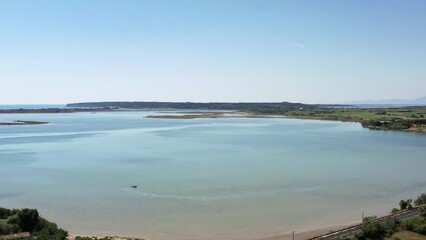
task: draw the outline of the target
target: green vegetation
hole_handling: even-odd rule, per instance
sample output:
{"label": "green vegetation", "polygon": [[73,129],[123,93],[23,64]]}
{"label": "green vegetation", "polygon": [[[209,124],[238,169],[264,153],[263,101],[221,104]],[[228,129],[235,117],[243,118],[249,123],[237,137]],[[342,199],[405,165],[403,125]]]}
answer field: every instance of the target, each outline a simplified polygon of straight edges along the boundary
{"label": "green vegetation", "polygon": [[410,231],[406,231],[404,230],[395,233],[389,238],[387,239],[396,240],[426,240],[426,235],[421,235]]}
{"label": "green vegetation", "polygon": [[370,129],[389,130],[402,130],[426,132],[426,107],[387,108],[373,109],[345,108],[324,108],[316,107],[318,108],[300,109],[257,109],[254,113],[265,114],[276,114],[301,119],[333,120],[339,121],[358,122],[362,124],[362,126]]}
{"label": "green vegetation", "polygon": [[400,208],[401,210],[412,209],[412,199],[407,199],[409,200],[402,200],[399,202]]}
{"label": "green vegetation", "polygon": [[420,215],[424,217],[426,217],[426,205],[423,205],[419,207],[420,209]]}
{"label": "green vegetation", "polygon": [[422,216],[419,216],[414,218],[403,220],[401,223],[403,229],[406,230],[418,233],[419,234],[426,235],[426,217]]}
{"label": "green vegetation", "polygon": [[48,122],[34,121],[29,121],[15,120],[17,121],[9,122],[0,122],[0,126],[6,126],[23,125],[35,125],[48,124]]}
{"label": "green vegetation", "polygon": [[[22,235],[22,237],[18,237],[16,238],[27,240],[65,240],[68,236],[68,232],[60,228],[54,223],[50,222],[39,215],[38,211],[35,209],[8,209],[0,207],[0,240],[4,240],[3,236],[14,234]],[[139,238],[108,237],[100,237],[77,236],[69,238],[76,240],[144,240]]]}
{"label": "green vegetation", "polygon": [[400,223],[397,219],[393,218],[389,219],[388,219],[383,222],[377,221],[373,221],[367,222],[362,225],[361,230],[356,233],[354,237],[354,238],[358,240],[375,239],[382,239],[386,237],[390,236],[395,232],[397,231]]}
{"label": "green vegetation", "polygon": [[[426,194],[422,194],[413,202],[420,209],[420,215],[412,218],[404,219],[400,221],[396,216],[392,215],[385,218],[379,219],[375,216],[371,216],[365,217],[359,231],[354,234],[354,236],[346,237],[347,240],[360,240],[375,239],[379,240],[383,239],[404,240],[420,240],[426,239]],[[412,198],[407,200],[401,200],[399,204],[401,210],[394,208],[391,211],[392,214],[398,214],[398,213],[408,209],[413,209],[412,202]]]}
{"label": "green vegetation", "polygon": [[426,204],[426,194],[422,194],[414,201],[415,205],[419,206],[422,205]]}
{"label": "green vegetation", "polygon": [[[284,102],[256,103],[235,103],[219,102],[213,103],[177,102],[89,102],[85,103],[79,103],[69,104],[66,106],[71,108],[21,109],[10,109],[0,110],[0,114],[15,113],[58,113],[91,112],[114,111],[118,109],[161,110],[187,109],[188,110],[230,110],[248,113],[247,115],[238,117],[272,117],[266,115],[275,115],[301,119],[328,120],[358,122],[365,128],[383,130],[402,130],[409,131],[426,132],[426,107],[375,108],[355,108],[349,105],[328,105],[308,104]],[[193,114],[179,115],[165,115],[147,116],[151,118],[185,119],[204,118],[222,118],[237,117],[222,114],[216,113]],[[0,125],[11,125],[36,124],[36,122],[13,122],[9,123],[0,123]]]}
{"label": "green vegetation", "polygon": [[392,214],[398,213],[400,210],[396,208],[394,208],[389,212]]}
{"label": "green vegetation", "polygon": [[326,108],[321,106],[311,105],[301,105],[301,108],[295,106],[291,107],[259,107],[239,109],[238,115],[229,115],[229,112],[211,112],[185,113],[182,115],[158,115],[146,116],[150,118],[179,119],[212,118],[254,118],[277,117],[277,116],[301,119],[328,120],[351,122],[359,122],[365,128],[381,130],[398,130],[426,132],[426,107],[394,108],[367,109],[351,108]]}
{"label": "green vegetation", "polygon": [[401,130],[422,132],[426,132],[426,107],[397,108],[377,109],[334,108],[323,108],[316,106],[311,106],[308,108],[288,108],[263,108],[243,109],[235,115],[230,115],[229,112],[211,112],[185,113],[181,115],[156,115],[146,116],[150,118],[179,119],[214,118],[258,118],[286,116],[286,117],[302,119],[327,120],[355,122],[359,122],[365,128],[381,130]]}
{"label": "green vegetation", "polygon": [[52,223],[41,217],[36,209],[12,209],[0,208],[0,239],[2,239],[1,235],[6,235],[20,233],[25,232],[29,232],[31,236],[25,238],[25,239],[52,240],[65,240],[68,234],[65,230],[58,228],[56,224]]}
{"label": "green vegetation", "polygon": [[174,109],[205,110],[237,110],[260,109],[298,109],[301,107],[308,108],[312,107],[316,107],[318,105],[311,105],[299,103],[281,102],[212,102],[208,103],[196,102],[85,102],[83,103],[75,103],[67,104],[66,107],[78,108],[82,109],[87,108],[102,108],[115,109],[113,108],[130,109]]}

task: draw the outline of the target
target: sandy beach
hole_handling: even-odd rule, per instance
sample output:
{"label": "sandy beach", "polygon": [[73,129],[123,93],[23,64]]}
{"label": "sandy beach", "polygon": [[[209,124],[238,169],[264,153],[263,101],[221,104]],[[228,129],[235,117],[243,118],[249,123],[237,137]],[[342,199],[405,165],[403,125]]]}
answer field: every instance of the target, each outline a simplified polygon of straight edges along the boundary
{"label": "sandy beach", "polygon": [[[350,222],[311,227],[300,228],[294,230],[294,239],[301,240],[307,239],[324,234],[359,223],[357,220]],[[293,231],[284,231],[282,232],[277,232],[271,233],[267,235],[259,237],[244,237],[222,236],[218,239],[235,240],[249,239],[256,240],[293,240]],[[91,237],[100,238],[107,237],[113,240],[159,240],[156,237],[150,238],[139,236],[117,236],[102,234],[87,234],[69,233],[68,240],[75,240],[76,236],[85,237]],[[175,239],[187,240],[200,239],[206,239],[211,240],[219,238],[216,236],[209,236],[199,237],[195,238],[188,235],[189,236],[177,236],[165,238],[158,238],[162,240]]]}
{"label": "sandy beach", "polygon": [[[352,222],[343,223],[337,224],[333,224],[313,227],[309,228],[305,228],[295,229],[294,234],[294,239],[300,240],[307,239],[324,234],[344,228],[350,226],[360,223],[358,221],[354,221]],[[269,236],[267,236],[255,239],[256,240],[292,240],[293,238],[293,231],[287,231],[285,232],[272,234]]]}

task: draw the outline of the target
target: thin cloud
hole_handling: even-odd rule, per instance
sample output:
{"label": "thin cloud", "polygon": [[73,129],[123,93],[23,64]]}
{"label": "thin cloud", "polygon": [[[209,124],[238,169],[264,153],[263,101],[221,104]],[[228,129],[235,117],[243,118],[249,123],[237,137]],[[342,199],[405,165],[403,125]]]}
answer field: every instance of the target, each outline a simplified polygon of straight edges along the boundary
{"label": "thin cloud", "polygon": [[290,46],[293,46],[299,48],[306,49],[306,46],[302,44],[298,43],[290,42],[286,42],[284,43]]}

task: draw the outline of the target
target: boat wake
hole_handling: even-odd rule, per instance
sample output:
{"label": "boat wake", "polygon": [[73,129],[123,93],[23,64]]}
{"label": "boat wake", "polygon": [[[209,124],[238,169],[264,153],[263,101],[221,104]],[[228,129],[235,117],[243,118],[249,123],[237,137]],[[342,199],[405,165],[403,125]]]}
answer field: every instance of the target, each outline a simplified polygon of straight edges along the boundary
{"label": "boat wake", "polygon": [[227,200],[254,197],[258,196],[258,197],[275,195],[283,193],[294,192],[292,193],[310,191],[316,189],[312,187],[310,188],[291,189],[283,190],[285,189],[277,190],[266,191],[252,192],[248,192],[235,195],[221,196],[198,196],[182,195],[162,194],[151,192],[147,192],[140,190],[129,188],[124,188],[121,190],[131,193],[136,194],[140,196],[155,198],[174,199],[178,200],[201,201],[214,201]]}

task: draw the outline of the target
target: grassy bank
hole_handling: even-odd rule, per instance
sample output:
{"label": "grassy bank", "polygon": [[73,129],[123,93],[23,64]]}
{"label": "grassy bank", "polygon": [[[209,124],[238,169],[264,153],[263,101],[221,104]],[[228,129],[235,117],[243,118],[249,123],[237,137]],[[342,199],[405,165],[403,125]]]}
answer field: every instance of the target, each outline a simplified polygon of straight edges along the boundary
{"label": "grassy bank", "polygon": [[300,119],[325,120],[330,120],[348,122],[359,122],[365,128],[381,130],[400,130],[407,131],[426,132],[426,107],[412,107],[410,108],[390,108],[368,109],[342,108],[313,108],[305,109],[301,108],[297,109],[269,109],[260,108],[248,110],[242,110],[242,112],[235,112],[235,115],[230,114],[230,112],[190,112],[178,114],[160,115],[151,115],[146,118],[172,119],[187,119],[210,118],[263,118],[286,117]]}
{"label": "grassy bank", "polygon": [[386,108],[370,109],[348,108],[321,108],[311,109],[283,110],[257,109],[252,113],[262,114],[284,115],[288,117],[300,119],[327,120],[331,120],[347,122],[357,122],[361,123],[363,127],[371,129],[384,130],[400,130],[409,131],[426,132],[426,107],[408,107],[406,108]]}

